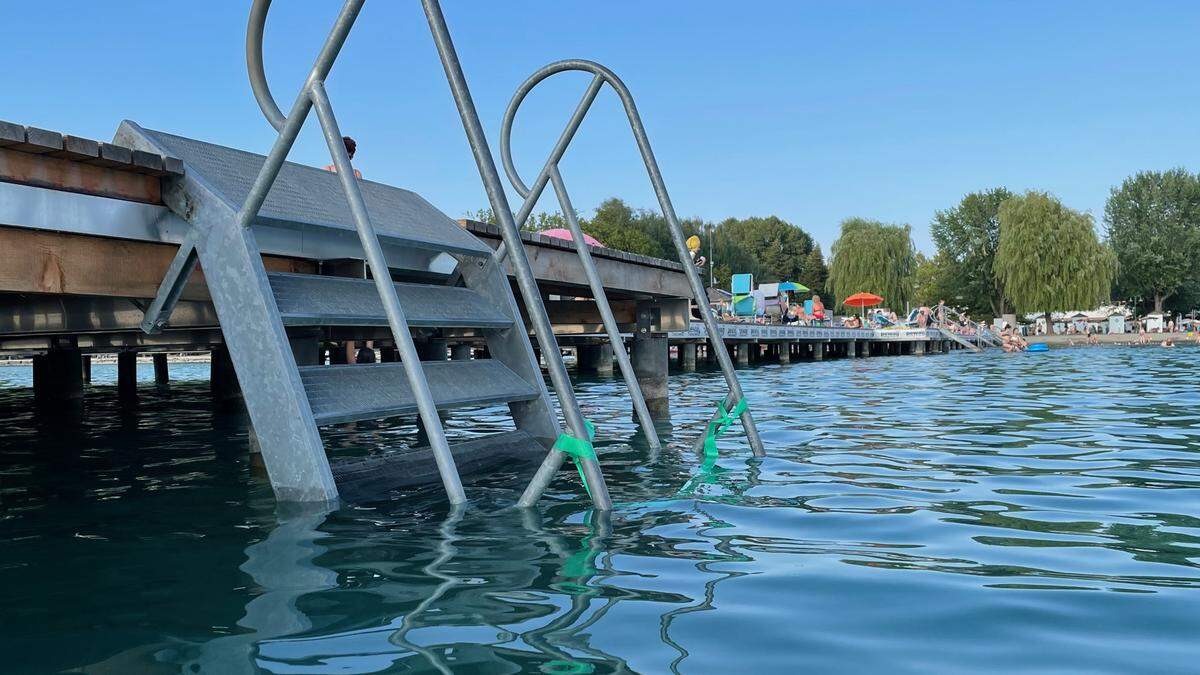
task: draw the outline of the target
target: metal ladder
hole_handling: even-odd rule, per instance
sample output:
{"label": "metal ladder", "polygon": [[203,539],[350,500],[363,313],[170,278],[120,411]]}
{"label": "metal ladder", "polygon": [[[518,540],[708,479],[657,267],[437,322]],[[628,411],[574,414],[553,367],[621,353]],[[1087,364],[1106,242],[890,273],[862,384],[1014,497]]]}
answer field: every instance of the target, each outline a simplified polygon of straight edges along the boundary
{"label": "metal ladder", "polygon": [[[689,254],[684,235],[631,93],[625,84],[610,69],[594,61],[570,59],[551,63],[537,70],[518,87],[504,115],[500,142],[502,160],[508,177],[515,189],[525,200],[517,216],[517,224],[524,224],[548,184],[552,185],[571,232],[579,258],[602,316],[606,331],[644,428],[652,429],[635,377],[597,272],[593,264],[559,167],[562,157],[597,96],[606,83],[612,88],[621,101],[649,178],[658,200],[692,293],[729,390],[722,405],[728,411],[745,398],[728,351],[721,347],[723,341],[714,318],[708,310],[707,294]],[[511,130],[517,111],[527,96],[538,84],[554,75],[571,71],[592,73],[593,78],[531,187],[526,185],[515,168],[511,153]],[[764,456],[765,452],[751,413],[748,409],[739,414],[754,456]],[[704,440],[703,435],[697,440],[696,447],[701,447]],[[709,421],[718,419],[719,411]]]}
{"label": "metal ladder", "polygon": [[974,340],[969,340],[965,337],[954,332],[945,327],[941,321],[936,324],[940,333],[947,338],[977,353],[987,346],[1000,346],[999,342],[986,326],[967,317],[957,310],[947,307],[945,312],[971,327],[974,333]]}
{"label": "metal ladder", "polygon": [[[323,83],[365,1],[346,0],[287,117],[276,106],[263,73],[262,40],[270,0],[254,0],[249,19],[246,48],[250,83],[262,111],[279,135],[266,158],[123,124],[118,134],[132,146],[169,148],[189,166],[184,179],[166,188],[165,202],[193,226],[146,314],[144,330],[161,331],[198,261],[201,265],[237,372],[255,433],[278,500],[330,501],[340,494],[316,425],[418,412],[450,504],[462,504],[466,499],[454,458],[461,451],[473,456],[495,447],[534,447],[545,452],[561,432],[504,272],[490,249],[413,195],[356,178]],[[512,266],[571,433],[580,440],[589,438],[546,314],[437,1],[424,0],[424,8],[506,245],[513,251]],[[372,280],[266,273],[252,226],[263,221],[310,231],[346,228],[347,216],[365,255]],[[298,366],[286,329],[291,326],[388,326],[402,362],[343,366]],[[507,402],[519,431],[489,442],[472,441],[450,448],[443,430],[439,408]],[[421,363],[410,328],[469,328],[483,332],[492,359]],[[381,237],[393,251],[449,255],[455,262],[454,285],[394,283]],[[314,107],[337,174],[284,162],[308,114]],[[577,458],[596,509],[609,510],[612,503],[596,458]],[[382,466],[359,461],[340,474],[369,480]],[[544,488],[549,457],[562,461],[562,452],[551,449],[533,481]],[[331,182],[339,183],[345,204],[330,191]]]}

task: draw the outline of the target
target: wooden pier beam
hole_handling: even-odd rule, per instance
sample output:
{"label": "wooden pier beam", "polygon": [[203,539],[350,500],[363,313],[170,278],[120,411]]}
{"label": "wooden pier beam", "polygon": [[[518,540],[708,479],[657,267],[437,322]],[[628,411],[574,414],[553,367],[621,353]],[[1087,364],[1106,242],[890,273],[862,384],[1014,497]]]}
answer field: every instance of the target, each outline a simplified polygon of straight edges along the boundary
{"label": "wooden pier beam", "polygon": [[128,401],[134,401],[137,397],[137,351],[122,351],[117,354],[117,377],[118,395],[121,400]]}
{"label": "wooden pier beam", "polygon": [[639,331],[634,334],[630,356],[635,374],[648,409],[654,419],[668,419],[670,415],[668,389],[668,339],[665,333],[643,333]]}

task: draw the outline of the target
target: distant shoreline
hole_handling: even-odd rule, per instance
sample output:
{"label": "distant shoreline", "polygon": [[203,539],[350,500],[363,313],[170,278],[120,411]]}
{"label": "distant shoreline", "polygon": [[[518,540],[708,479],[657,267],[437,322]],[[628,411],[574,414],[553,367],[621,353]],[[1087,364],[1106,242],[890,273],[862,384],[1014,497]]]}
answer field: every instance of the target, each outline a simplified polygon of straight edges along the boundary
{"label": "distant shoreline", "polygon": [[[1138,333],[1110,334],[1095,334],[1100,345],[1152,346],[1158,347],[1162,341],[1169,338],[1173,340],[1176,345],[1195,344],[1195,334],[1190,335],[1185,332],[1165,333],[1146,333],[1149,342],[1145,345],[1137,345]],[[1055,347],[1089,346],[1087,335],[1079,334],[1067,335],[1048,335],[1026,336],[1027,341],[1031,344],[1042,343]]]}

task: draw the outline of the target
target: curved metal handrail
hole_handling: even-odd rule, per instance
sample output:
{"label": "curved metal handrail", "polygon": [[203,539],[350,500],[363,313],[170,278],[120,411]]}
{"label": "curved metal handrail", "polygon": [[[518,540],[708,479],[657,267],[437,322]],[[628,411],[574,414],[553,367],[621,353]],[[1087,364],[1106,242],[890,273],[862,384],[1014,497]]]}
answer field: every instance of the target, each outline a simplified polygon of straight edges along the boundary
{"label": "curved metal handrail", "polygon": [[[707,294],[691,260],[683,234],[631,92],[621,79],[610,69],[593,61],[581,59],[568,59],[551,63],[537,70],[519,86],[510,102],[503,118],[500,143],[502,163],[513,187],[526,199],[516,219],[517,225],[521,226],[549,182],[554,179],[556,191],[562,193],[558,165],[566,149],[603,84],[608,84],[620,99],[670,233],[695,301],[702,307],[707,305]],[[593,79],[539,174],[532,187],[526,185],[517,172],[511,156],[511,130],[518,109],[527,96],[539,83],[556,74],[570,71],[589,72]],[[732,360],[725,349],[716,347],[715,352],[729,390],[723,406],[728,410],[745,398],[735,373]],[[747,408],[740,416],[752,450],[757,457],[766,453],[751,414]],[[707,312],[700,313],[713,347],[723,344],[715,319]],[[697,442],[697,448],[704,442],[701,437]],[[720,417],[717,411],[711,419]]]}
{"label": "curved metal handrail", "polygon": [[250,12],[247,29],[245,51],[250,84],[256,100],[269,123],[277,130],[281,130],[287,120],[273,98],[265,74],[263,55],[263,45],[265,24],[272,0],[254,0]]}

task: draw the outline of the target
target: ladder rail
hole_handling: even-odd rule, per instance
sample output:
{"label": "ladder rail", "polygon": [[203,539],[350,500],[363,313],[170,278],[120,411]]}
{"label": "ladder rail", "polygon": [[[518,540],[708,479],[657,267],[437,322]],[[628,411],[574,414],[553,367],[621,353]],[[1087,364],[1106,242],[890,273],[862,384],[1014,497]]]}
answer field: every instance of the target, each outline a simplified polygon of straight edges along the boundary
{"label": "ladder rail", "polygon": [[[579,439],[589,439],[588,429],[580,409],[530,265],[506,195],[438,0],[422,0],[422,5],[478,170],[503,239],[510,253],[511,263],[525,306],[541,349],[568,428],[573,436]],[[602,511],[612,510],[612,502],[598,461],[593,458],[580,458],[580,465],[590,490],[595,508]],[[531,481],[530,486],[538,486],[533,495],[528,487],[517,506],[532,507],[561,465],[565,455],[557,450],[551,450]]]}
{"label": "ladder rail", "polygon": [[[515,218],[518,229],[525,224],[548,182],[552,184],[572,236],[575,249],[601,316],[603,326],[614,351],[614,357],[629,391],[636,414],[642,426],[651,450],[656,452],[662,448],[653,419],[641,391],[601,279],[592,259],[568,192],[559,170],[558,164],[594,101],[604,85],[603,77],[595,74],[550,154],[531,190],[518,180],[512,180],[515,173],[509,173],[507,167],[512,165],[508,145],[502,146],[502,156],[511,184],[524,201]],[[514,114],[521,101],[514,99],[506,113],[506,118]],[[507,254],[507,248],[502,245],[494,254],[502,261]]]}
{"label": "ladder rail", "polygon": [[283,118],[270,92],[263,69],[262,44],[265,20],[272,0],[254,0],[247,33],[248,71],[255,96],[267,119],[279,134],[237,216],[238,224],[245,229],[251,227],[271,188],[311,109],[316,108],[317,116],[336,168],[377,288],[423,423],[450,503],[459,505],[467,500],[432,396],[376,232],[372,224],[323,83],[366,0],[346,0],[290,112]]}
{"label": "ladder rail", "polygon": [[559,169],[556,165],[552,170],[550,179],[573,237],[577,255],[590,287],[620,371],[629,391],[633,405],[651,450],[655,452],[661,449],[661,442],[657,434],[654,421],[641,390],[617,323],[607,298],[603,283],[593,261]]}
{"label": "ladder rail", "polygon": [[[569,59],[551,63],[537,70],[518,87],[504,116],[501,132],[501,154],[506,173],[517,191],[527,195],[523,211],[531,211],[565,150],[594,97],[591,93],[598,81],[608,85],[616,92],[623,106],[642,159],[674,243],[678,259],[682,265],[710,341],[714,345],[723,344],[715,318],[707,310],[707,294],[691,260],[679,222],[632,95],[628,88],[613,71],[596,62],[579,59]],[[595,76],[584,98],[587,105],[580,104],[531,190],[521,179],[512,160],[511,147],[511,133],[517,110],[526,97],[538,84],[554,75],[570,71],[588,72]],[[724,403],[727,410],[745,398],[735,371],[732,360],[724,349],[716,349],[716,355],[729,391]],[[741,420],[754,455],[760,457],[766,454],[751,412],[747,409],[741,413]],[[716,419],[720,412],[715,412],[710,420]]]}

